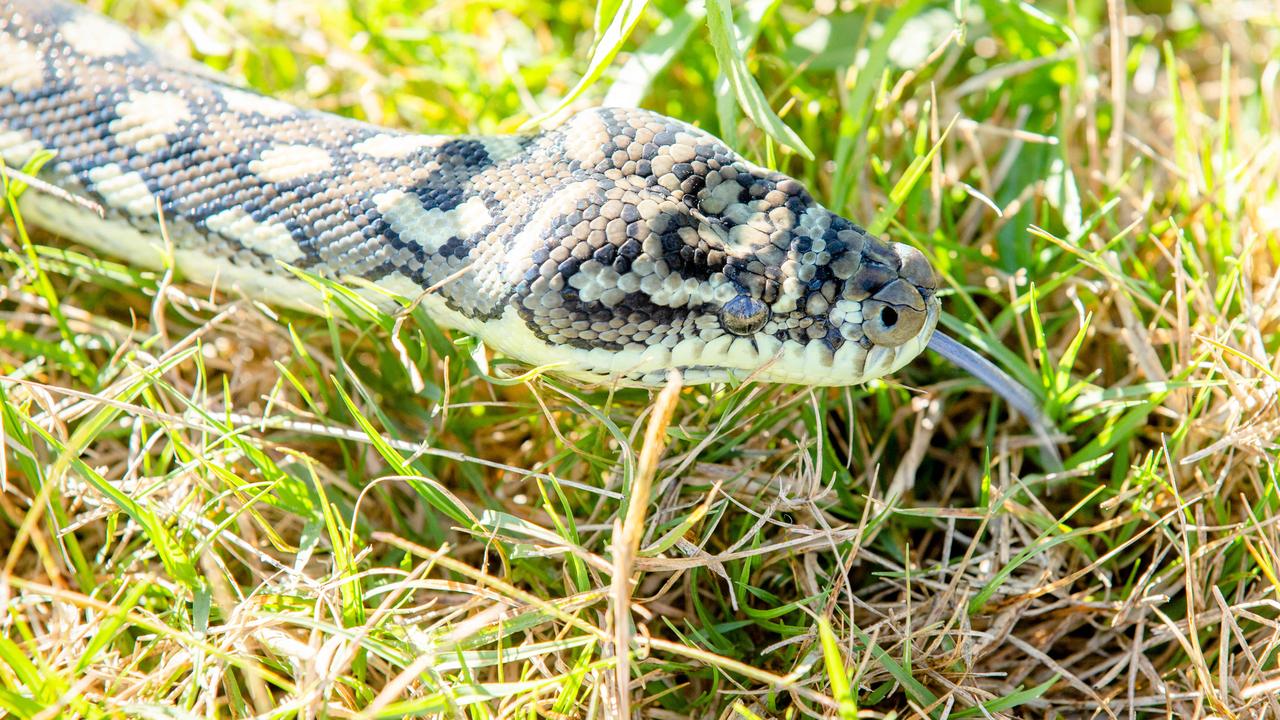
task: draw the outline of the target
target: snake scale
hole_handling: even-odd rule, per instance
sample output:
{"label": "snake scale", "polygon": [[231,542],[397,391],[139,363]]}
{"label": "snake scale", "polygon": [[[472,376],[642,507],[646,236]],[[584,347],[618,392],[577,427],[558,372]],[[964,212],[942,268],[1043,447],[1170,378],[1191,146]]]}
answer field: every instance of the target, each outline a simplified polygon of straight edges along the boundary
{"label": "snake scale", "polygon": [[680,121],[641,109],[599,108],[579,112],[557,127],[537,134],[487,137],[410,134],[290,105],[247,90],[147,45],[130,32],[78,6],[50,0],[0,0],[0,159],[18,169],[43,150],[55,153],[39,177],[71,194],[101,205],[102,216],[53,193],[25,192],[19,205],[28,221],[141,266],[159,267],[169,256],[186,278],[285,305],[318,308],[319,292],[289,268],[352,284],[385,309],[420,299],[437,323],[473,334],[505,355],[581,379],[653,386],[678,367],[688,383],[746,379],[819,385],[850,385],[885,375],[907,363],[928,345],[940,314],[934,272],[918,249],[881,240],[819,204],[800,182],[746,161],[710,134]]}

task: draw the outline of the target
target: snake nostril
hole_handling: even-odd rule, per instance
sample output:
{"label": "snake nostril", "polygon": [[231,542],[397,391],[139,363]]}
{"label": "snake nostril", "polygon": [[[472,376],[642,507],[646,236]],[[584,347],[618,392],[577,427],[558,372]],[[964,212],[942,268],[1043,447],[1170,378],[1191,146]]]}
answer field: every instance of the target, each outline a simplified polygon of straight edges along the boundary
{"label": "snake nostril", "polygon": [[[903,288],[909,288],[914,292],[913,287],[899,281],[875,297],[864,302],[864,314],[865,320],[862,325],[863,332],[869,340],[878,345],[889,347],[898,347],[918,336],[928,317],[928,310],[921,301],[921,307],[916,307],[909,303],[912,299]],[[902,303],[892,302],[900,299]]]}

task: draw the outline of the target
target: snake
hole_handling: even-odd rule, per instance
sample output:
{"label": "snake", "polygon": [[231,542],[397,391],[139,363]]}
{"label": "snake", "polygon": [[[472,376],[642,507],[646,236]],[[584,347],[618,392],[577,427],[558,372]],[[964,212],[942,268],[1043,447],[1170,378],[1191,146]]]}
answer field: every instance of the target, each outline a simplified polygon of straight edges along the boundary
{"label": "snake", "polygon": [[671,368],[680,368],[687,383],[747,378],[812,385],[850,385],[892,373],[925,349],[939,314],[935,275],[923,253],[908,245],[885,242],[819,204],[801,182],[743,159],[712,135],[681,121],[635,108],[591,108],[539,134],[488,137],[410,134],[294,106],[248,91],[164,56],[118,26],[75,6],[43,0],[8,0],[0,21],[0,153],[9,166],[21,167],[41,150],[56,153],[43,175],[53,184],[103,207],[105,218],[51,196],[34,194],[21,202],[24,216],[43,228],[147,267],[165,262],[159,223],[164,223],[176,268],[190,279],[288,306],[316,304],[315,290],[289,267],[355,286],[386,308],[436,287],[421,300],[436,323],[472,334],[505,355],[582,379],[661,383]]}
{"label": "snake", "polygon": [[0,160],[11,169],[45,158],[37,177],[59,192],[23,192],[18,203],[24,219],[53,233],[143,267],[175,267],[186,279],[275,304],[314,311],[323,306],[323,286],[307,280],[310,275],[342,284],[389,312],[420,302],[435,323],[470,334],[510,358],[582,381],[661,386],[675,369],[688,384],[751,380],[812,386],[848,386],[887,376],[931,346],[997,390],[1028,418],[1038,412],[1033,397],[983,358],[937,331],[940,309],[937,275],[920,249],[880,238],[818,202],[802,182],[744,159],[715,136],[688,123],[639,108],[597,107],[578,111],[554,127],[526,134],[490,136],[416,134],[295,106],[235,84],[201,65],[151,46],[134,33],[84,8],[58,0],[0,0]]}

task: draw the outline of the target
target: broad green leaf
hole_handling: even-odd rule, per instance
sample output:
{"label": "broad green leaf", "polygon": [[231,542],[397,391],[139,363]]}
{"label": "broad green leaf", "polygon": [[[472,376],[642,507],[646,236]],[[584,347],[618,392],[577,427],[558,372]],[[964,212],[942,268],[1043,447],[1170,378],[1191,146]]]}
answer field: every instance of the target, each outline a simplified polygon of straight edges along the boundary
{"label": "broad green leaf", "polygon": [[744,113],[772,139],[794,150],[808,160],[814,160],[814,155],[795,132],[782,121],[769,105],[763,92],[748,70],[745,60],[738,50],[738,40],[731,7],[728,0],[707,0],[707,14],[706,19],[712,46],[722,73],[732,88]]}
{"label": "broad green leaf", "polygon": [[635,107],[640,105],[657,77],[685,46],[694,28],[705,18],[705,6],[696,4],[687,6],[674,16],[662,21],[652,35],[638,50],[633,53],[619,71],[603,101],[604,106]]}
{"label": "broad green leaf", "polygon": [[[736,42],[733,51],[738,58],[745,57],[757,39],[762,23],[776,8],[781,0],[747,0],[734,26],[736,37]],[[737,145],[738,105],[735,92],[727,73],[722,73],[715,83],[716,106],[721,136],[731,147]],[[768,167],[774,167],[776,163],[770,156],[767,160]],[[772,150],[772,144],[767,149]]]}
{"label": "broad green leaf", "polygon": [[526,129],[535,127],[554,117],[568,107],[596,82],[620,50],[633,30],[648,4],[648,0],[623,0],[619,2],[601,0],[600,7],[605,10],[610,5],[617,5],[616,11],[612,15],[612,21],[599,34],[587,69],[574,88],[568,92],[557,106],[526,122],[522,127]]}

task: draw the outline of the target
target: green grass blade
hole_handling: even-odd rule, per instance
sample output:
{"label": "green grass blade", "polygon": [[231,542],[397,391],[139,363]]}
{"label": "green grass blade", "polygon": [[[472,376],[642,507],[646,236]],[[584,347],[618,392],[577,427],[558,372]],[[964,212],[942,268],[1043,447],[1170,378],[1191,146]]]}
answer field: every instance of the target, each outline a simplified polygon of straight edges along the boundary
{"label": "green grass blade", "polygon": [[744,113],[770,137],[777,142],[790,148],[808,160],[814,159],[814,154],[797,134],[781,120],[769,105],[767,99],[747,67],[745,59],[739,51],[732,10],[729,0],[707,0],[706,21],[712,45],[723,76],[728,82]]}

